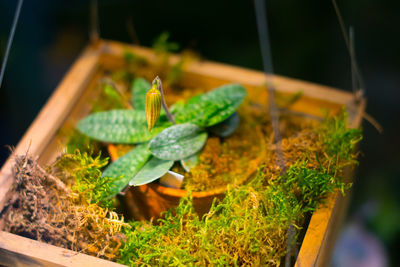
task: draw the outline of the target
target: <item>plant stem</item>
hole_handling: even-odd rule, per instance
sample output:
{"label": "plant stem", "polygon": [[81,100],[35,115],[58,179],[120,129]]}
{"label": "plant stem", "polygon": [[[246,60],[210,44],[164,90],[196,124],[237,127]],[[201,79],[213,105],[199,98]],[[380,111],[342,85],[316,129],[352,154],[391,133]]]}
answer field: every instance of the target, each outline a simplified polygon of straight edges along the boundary
{"label": "plant stem", "polygon": [[156,84],[157,88],[160,92],[162,101],[162,106],[166,113],[166,115],[168,119],[172,124],[176,124],[176,123],[172,115],[169,111],[168,107],[165,101],[162,85],[161,79],[157,76],[156,77],[153,81],[153,85]]}

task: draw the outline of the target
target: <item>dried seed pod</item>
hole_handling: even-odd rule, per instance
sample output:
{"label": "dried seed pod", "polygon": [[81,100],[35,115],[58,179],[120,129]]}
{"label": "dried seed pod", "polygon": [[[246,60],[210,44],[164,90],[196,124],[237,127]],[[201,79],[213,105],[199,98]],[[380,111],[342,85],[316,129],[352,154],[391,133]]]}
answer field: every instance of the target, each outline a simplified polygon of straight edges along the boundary
{"label": "dried seed pod", "polygon": [[148,126],[148,130],[151,131],[151,130],[158,119],[160,115],[161,106],[162,102],[161,92],[157,89],[155,84],[153,84],[153,87],[148,91],[146,95],[145,108],[147,122]]}

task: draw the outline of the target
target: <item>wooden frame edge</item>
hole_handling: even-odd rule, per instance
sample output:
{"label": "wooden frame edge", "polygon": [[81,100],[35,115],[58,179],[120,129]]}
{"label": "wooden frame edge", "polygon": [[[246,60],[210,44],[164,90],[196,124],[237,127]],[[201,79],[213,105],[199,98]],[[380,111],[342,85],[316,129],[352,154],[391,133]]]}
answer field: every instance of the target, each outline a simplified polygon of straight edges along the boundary
{"label": "wooden frame edge", "polygon": [[2,231],[0,231],[0,259],[6,259],[6,262],[1,262],[1,264],[6,264],[10,266],[22,266],[20,265],[39,267],[54,266],[77,267],[86,266],[107,267],[105,266],[116,267],[122,267],[123,265],[91,256],[81,253],[51,245],[41,242]]}
{"label": "wooden frame edge", "polygon": [[[325,204],[319,206],[317,210],[313,214],[310,222],[295,264],[296,267],[309,266],[329,266],[329,262],[334,244],[336,240],[335,235],[339,229],[344,219],[345,212],[346,212],[349,200],[349,194],[343,195],[339,192],[336,191],[328,196]],[[354,102],[348,103],[347,108],[349,115],[348,125],[352,128],[357,128],[361,126],[364,111],[366,107],[366,101],[363,97],[358,103]],[[354,173],[350,170],[346,170],[345,174],[345,178],[349,178]]]}
{"label": "wooden frame edge", "polygon": [[[213,77],[219,78],[225,80],[229,80],[235,82],[248,84],[254,86],[263,86],[266,82],[266,77],[264,73],[260,71],[231,65],[204,60],[192,62],[185,67],[185,72],[193,72],[202,75],[209,75],[209,73],[213,73]],[[296,93],[306,87],[305,96],[339,104],[346,105],[354,99],[353,94],[336,88],[296,79],[286,77],[274,74],[272,79],[279,92]],[[142,47],[133,45],[129,45],[114,41],[106,40],[103,44],[103,51],[110,54],[122,56],[127,50],[135,51],[142,55],[151,61],[155,59],[155,53],[149,48]],[[170,63],[175,64],[179,61],[180,57],[179,55],[171,55]]]}

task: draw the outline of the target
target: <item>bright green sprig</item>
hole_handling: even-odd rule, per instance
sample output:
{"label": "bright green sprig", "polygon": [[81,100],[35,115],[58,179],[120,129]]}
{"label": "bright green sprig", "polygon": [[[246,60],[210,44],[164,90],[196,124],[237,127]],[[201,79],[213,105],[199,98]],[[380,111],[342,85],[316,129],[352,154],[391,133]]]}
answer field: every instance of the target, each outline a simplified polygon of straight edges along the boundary
{"label": "bright green sprig", "polygon": [[56,163],[56,167],[61,169],[63,173],[68,175],[73,184],[72,187],[73,191],[77,191],[81,201],[86,201],[90,203],[96,203],[104,207],[111,207],[114,203],[107,198],[113,190],[113,186],[115,178],[107,177],[101,177],[102,173],[101,169],[108,164],[108,158],[102,159],[100,155],[93,158],[89,153],[82,153],[77,149],[73,154],[64,154]]}

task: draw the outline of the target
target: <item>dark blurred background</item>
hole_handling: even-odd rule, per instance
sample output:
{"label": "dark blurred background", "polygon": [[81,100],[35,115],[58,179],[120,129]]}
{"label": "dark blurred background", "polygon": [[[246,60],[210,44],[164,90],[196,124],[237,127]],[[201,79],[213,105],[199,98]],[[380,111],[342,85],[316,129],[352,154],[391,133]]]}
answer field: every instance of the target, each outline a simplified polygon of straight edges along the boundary
{"label": "dark blurred background", "polygon": [[[355,0],[351,1],[337,0],[346,24],[355,28],[355,49],[361,70],[364,76],[368,101],[367,112],[378,120],[384,128],[384,133],[380,134],[367,122],[363,122],[364,138],[361,145],[360,165],[357,171],[347,222],[336,252],[336,266],[343,266],[351,260],[359,263],[365,260],[365,266],[378,266],[382,261],[394,266],[400,260],[396,249],[400,247],[400,189],[400,122],[399,118],[400,112],[400,58],[399,1]],[[25,1],[21,14],[0,93],[0,164],[10,155],[6,145],[16,145],[21,137],[73,62],[88,43],[89,15],[90,1],[75,0],[61,1],[44,0],[40,1]],[[149,46],[160,33],[168,30],[171,40],[179,43],[181,48],[193,49],[207,59],[262,70],[262,65],[257,33],[253,1],[234,0],[228,1],[205,0],[201,1],[157,1],[99,0],[100,37],[125,42],[133,42],[127,30],[127,22],[132,21],[141,45]],[[277,74],[332,86],[351,91],[350,61],[331,1],[309,0],[305,1],[271,1],[267,2],[274,68]],[[0,0],[0,59],[3,56],[17,1]]]}

